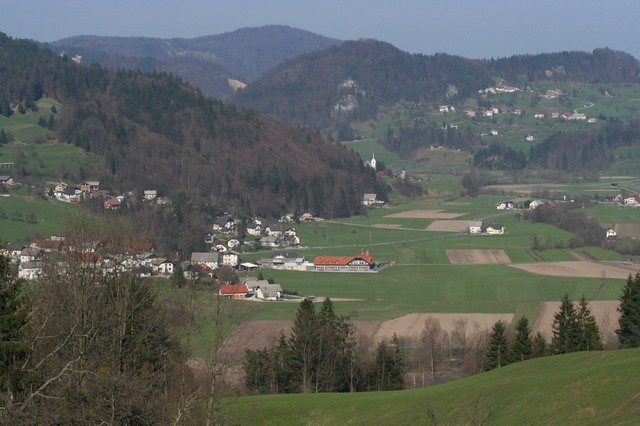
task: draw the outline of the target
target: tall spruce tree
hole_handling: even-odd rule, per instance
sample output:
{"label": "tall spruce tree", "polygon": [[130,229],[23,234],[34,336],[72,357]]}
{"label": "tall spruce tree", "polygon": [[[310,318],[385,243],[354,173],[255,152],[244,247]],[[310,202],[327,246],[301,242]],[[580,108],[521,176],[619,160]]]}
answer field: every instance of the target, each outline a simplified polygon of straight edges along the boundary
{"label": "tall spruce tree", "polygon": [[532,347],[532,357],[536,358],[539,357],[546,356],[548,353],[547,341],[542,333],[538,332],[533,338]]}
{"label": "tall spruce tree", "polygon": [[486,357],[485,366],[485,370],[489,370],[502,367],[509,363],[508,342],[506,334],[506,324],[502,321],[498,321],[493,325],[489,343],[489,348]]}
{"label": "tall spruce tree", "polygon": [[383,391],[392,390],[399,390],[403,388],[404,378],[404,368],[405,364],[403,355],[399,340],[395,332],[390,342],[385,341],[379,342],[376,353],[374,376],[371,381],[374,384],[375,390]]}
{"label": "tall spruce tree", "polygon": [[315,376],[317,371],[317,351],[319,343],[319,334],[318,321],[313,303],[306,298],[300,305],[295,319],[290,340],[290,345],[292,349],[292,356],[297,368],[294,369],[299,372],[297,379],[302,393],[314,391]]}
{"label": "tall spruce tree", "polygon": [[515,326],[516,334],[511,350],[511,361],[522,361],[532,357],[532,341],[530,336],[531,332],[527,318],[523,315]]}
{"label": "tall spruce tree", "polygon": [[619,300],[621,303],[618,310],[620,312],[619,327],[616,331],[621,348],[640,347],[640,272],[633,277],[629,275],[621,296]]}
{"label": "tall spruce tree", "polygon": [[582,351],[603,350],[601,333],[597,323],[589,308],[588,302],[583,294],[579,302],[579,306],[576,316],[580,334],[579,339],[578,350]]}
{"label": "tall spruce tree", "polygon": [[577,320],[575,308],[572,301],[569,298],[567,293],[561,300],[561,305],[559,311],[555,314],[552,328],[553,334],[551,345],[552,352],[557,354],[569,353],[578,350],[580,337],[580,332]]}

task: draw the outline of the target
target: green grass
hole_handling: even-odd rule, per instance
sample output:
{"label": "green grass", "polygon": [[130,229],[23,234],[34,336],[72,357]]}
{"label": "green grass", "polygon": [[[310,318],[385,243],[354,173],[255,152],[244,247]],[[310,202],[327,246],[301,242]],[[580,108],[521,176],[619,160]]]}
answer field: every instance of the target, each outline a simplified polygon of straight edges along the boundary
{"label": "green grass", "polygon": [[42,139],[53,136],[52,132],[41,127],[37,123],[40,117],[48,119],[51,114],[51,109],[54,104],[59,113],[53,114],[55,119],[59,119],[59,114],[62,110],[62,105],[53,99],[49,98],[44,98],[37,101],[38,112],[27,111],[24,115],[16,111],[9,118],[0,115],[0,128],[11,134],[15,141],[27,142],[37,139]]}
{"label": "green grass", "polygon": [[[341,314],[349,315],[355,320],[387,320],[411,313],[427,312],[475,312],[496,313],[531,312],[540,301],[557,301],[566,293],[573,299],[592,294],[603,284],[600,279],[545,277],[528,273],[503,265],[415,265],[391,267],[377,274],[361,273],[318,273],[264,270],[265,278],[272,278],[286,289],[296,291],[300,294],[334,298],[362,299],[358,301],[336,302],[336,311]],[[293,319],[298,305],[286,303],[258,303],[250,319]],[[598,294],[598,300],[610,300],[618,297],[625,281],[611,279]]]}
{"label": "green grass", "polygon": [[386,425],[433,424],[427,413],[431,412],[437,424],[594,424],[636,424],[640,418],[640,406],[637,402],[640,392],[640,383],[637,379],[640,372],[640,349],[599,352],[587,352],[546,357],[518,363],[489,372],[452,382],[427,388],[402,391],[347,394],[306,394],[245,397],[224,400],[220,406],[230,424],[316,425],[373,424]]}
{"label": "green grass", "polygon": [[[0,240],[17,243],[24,243],[32,241],[37,238],[45,238],[61,233],[64,222],[68,220],[70,214],[78,211],[78,207],[70,204],[61,202],[51,199],[44,200],[38,197],[28,189],[23,189],[19,191],[11,191],[8,197],[0,197],[0,209],[4,214],[0,221]],[[36,223],[28,223],[26,216],[34,213],[36,219]]]}

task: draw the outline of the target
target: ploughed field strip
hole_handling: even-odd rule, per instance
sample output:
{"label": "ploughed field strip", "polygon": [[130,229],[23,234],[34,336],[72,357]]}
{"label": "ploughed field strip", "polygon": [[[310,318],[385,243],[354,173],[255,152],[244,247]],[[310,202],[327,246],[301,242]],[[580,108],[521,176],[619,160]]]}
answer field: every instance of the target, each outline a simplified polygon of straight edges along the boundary
{"label": "ploughed field strip", "polygon": [[640,238],[640,224],[616,224],[614,228],[616,234],[620,237],[627,237]]}
{"label": "ploughed field strip", "polygon": [[427,226],[426,230],[429,231],[454,232],[459,232],[463,231],[468,228],[469,221],[465,220],[435,220]]}
{"label": "ploughed field strip", "polygon": [[[616,300],[610,300],[606,301],[589,301],[589,307],[596,320],[602,334],[604,344],[617,341],[617,336],[614,331],[619,327],[619,320],[620,314],[617,310],[621,303]],[[533,326],[532,334],[534,335],[539,332],[543,334],[549,342],[553,336],[552,328],[554,316],[559,310],[561,302],[557,301],[541,302],[541,310],[537,320]],[[574,303],[578,309],[578,303],[576,300]]]}
{"label": "ploughed field strip", "polygon": [[397,229],[402,227],[402,225],[400,224],[374,224],[371,226],[375,228],[388,229]]}
{"label": "ploughed field strip", "polygon": [[599,261],[597,260],[599,259],[590,253],[586,252],[582,251],[584,252],[567,252],[567,255],[572,259],[578,261]]}
{"label": "ploughed field strip", "polygon": [[509,266],[516,268],[532,273],[541,275],[565,277],[602,278],[625,279],[630,275],[634,275],[640,271],[640,264],[632,262],[600,261],[561,261],[559,262],[544,262],[525,264],[513,264]]}
{"label": "ploughed field strip", "polygon": [[447,249],[446,253],[449,259],[452,264],[507,264],[512,262],[503,249],[492,250],[472,249]]}
{"label": "ploughed field strip", "polygon": [[465,215],[465,213],[448,213],[441,210],[412,210],[391,214],[384,217],[389,218],[417,219],[452,219],[461,216]]}

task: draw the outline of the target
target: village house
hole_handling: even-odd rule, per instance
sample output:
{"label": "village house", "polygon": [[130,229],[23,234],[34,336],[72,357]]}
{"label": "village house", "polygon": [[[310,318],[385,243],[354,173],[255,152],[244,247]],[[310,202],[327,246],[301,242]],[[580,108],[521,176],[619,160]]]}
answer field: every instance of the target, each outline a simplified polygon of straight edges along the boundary
{"label": "village house", "polygon": [[122,204],[121,201],[116,198],[112,198],[114,199],[109,199],[104,201],[103,205],[105,210],[115,210],[121,207]]}
{"label": "village house", "polygon": [[499,210],[510,210],[514,209],[514,205],[513,201],[506,201],[499,204],[498,204],[496,208]]}
{"label": "village house", "polygon": [[232,284],[230,285],[224,284],[219,287],[218,295],[224,297],[228,297],[232,299],[241,300],[246,298],[249,292],[248,287],[244,284]]}
{"label": "village house", "polygon": [[366,252],[361,250],[356,256],[318,256],[314,258],[313,264],[316,271],[350,272],[366,272],[372,270],[375,266],[374,258],[370,255],[368,249]]}
{"label": "village house", "polygon": [[534,112],[534,118],[536,119],[540,119],[545,118],[545,114],[540,112],[536,112],[535,114]]}
{"label": "village house", "polygon": [[191,263],[197,266],[202,265],[207,267],[213,270],[217,269],[219,265],[219,254],[216,252],[193,252],[191,255]]}
{"label": "village house", "polygon": [[214,231],[227,232],[233,229],[235,223],[233,219],[230,215],[217,216],[212,226]]}
{"label": "village house", "polygon": [[25,247],[20,253],[19,258],[20,264],[33,261],[42,259],[42,252],[40,249],[32,247]]}
{"label": "village house", "polygon": [[247,235],[257,236],[261,236],[262,226],[259,224],[254,222],[249,224],[246,227],[246,231]]}
{"label": "village house", "polygon": [[529,203],[529,209],[532,210],[533,210],[545,203],[541,200],[534,200]]}
{"label": "village house", "polygon": [[272,224],[265,227],[265,232],[267,236],[271,236],[277,238],[283,236],[284,232],[284,228],[282,224],[276,223],[277,224]]}
{"label": "village house", "polygon": [[482,233],[483,223],[483,221],[479,220],[470,221],[470,222],[468,226],[468,230],[470,234],[478,234]]}
{"label": "village house", "polygon": [[623,196],[624,204],[626,206],[636,207],[640,206],[640,196],[637,194],[629,194],[625,196]]}
{"label": "village house", "polygon": [[86,181],[81,184],[80,190],[85,193],[88,193],[99,190],[100,182],[98,181]]}
{"label": "village house", "polygon": [[199,270],[191,262],[187,261],[184,261],[180,263],[180,267],[182,268],[184,278],[188,280],[196,280],[199,276]]}
{"label": "village house", "polygon": [[230,250],[222,254],[222,265],[224,266],[228,266],[232,268],[236,268],[238,266],[240,259],[240,253]]}
{"label": "village house", "polygon": [[260,245],[263,247],[278,247],[278,239],[274,236],[265,236],[260,239]]}
{"label": "village house", "polygon": [[308,212],[304,212],[300,217],[300,221],[305,222],[312,222],[316,220],[316,219],[313,214],[312,214]]}
{"label": "village house", "polygon": [[145,200],[154,200],[157,196],[157,190],[144,190],[143,196]]}
{"label": "village house", "polygon": [[610,228],[606,230],[606,239],[608,240],[612,240],[617,239],[617,234],[615,230]]}
{"label": "village house", "polygon": [[152,270],[155,275],[160,275],[165,276],[173,274],[174,270],[174,264],[168,260],[164,258],[157,258],[151,261],[151,266]]}
{"label": "village house", "polygon": [[503,225],[501,225],[493,223],[493,224],[486,226],[485,230],[484,231],[485,233],[490,235],[503,234],[505,233],[505,229]]}
{"label": "village house", "polygon": [[38,278],[42,275],[43,271],[43,261],[35,261],[20,262],[18,269],[18,278],[28,280],[34,280]]}
{"label": "village house", "polygon": [[5,175],[1,175],[0,178],[0,184],[6,186],[12,186],[14,185],[14,181],[12,177],[13,176]]}

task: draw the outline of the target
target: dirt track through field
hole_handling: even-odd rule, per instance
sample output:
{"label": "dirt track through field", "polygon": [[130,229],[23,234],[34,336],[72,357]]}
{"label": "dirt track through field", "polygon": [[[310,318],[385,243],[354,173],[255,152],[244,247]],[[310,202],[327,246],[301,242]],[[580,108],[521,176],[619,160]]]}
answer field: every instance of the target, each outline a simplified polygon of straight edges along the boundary
{"label": "dirt track through field", "polygon": [[567,277],[603,278],[626,279],[630,274],[634,275],[640,271],[640,264],[631,262],[597,261],[564,261],[560,262],[543,262],[527,264],[512,264],[509,266],[528,272],[541,275]]}
{"label": "dirt track through field", "polygon": [[507,254],[502,250],[488,250],[472,249],[468,250],[458,249],[447,249],[446,253],[449,259],[452,264],[506,264],[511,263],[511,261]]}
{"label": "dirt track through field", "polygon": [[[614,330],[618,327],[619,313],[617,309],[620,303],[619,301],[589,301],[589,307],[597,322],[603,337],[603,342],[605,345],[614,343],[618,340]],[[540,331],[549,343],[553,335],[552,330],[553,318],[555,314],[559,310],[560,302],[542,302],[539,316],[532,329],[533,336]],[[574,302],[577,308],[577,302]]]}
{"label": "dirt track through field", "polygon": [[640,238],[640,224],[616,224],[614,229],[616,233],[619,237],[623,237],[628,236],[626,237]]}
{"label": "dirt track through field", "polygon": [[440,210],[412,210],[408,211],[396,213],[385,216],[385,217],[390,218],[419,219],[452,219],[464,215],[464,213],[447,213]]}
{"label": "dirt track through field", "polygon": [[435,220],[427,226],[426,230],[429,231],[459,232],[464,230],[469,226],[469,221],[465,220]]}

